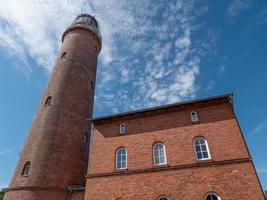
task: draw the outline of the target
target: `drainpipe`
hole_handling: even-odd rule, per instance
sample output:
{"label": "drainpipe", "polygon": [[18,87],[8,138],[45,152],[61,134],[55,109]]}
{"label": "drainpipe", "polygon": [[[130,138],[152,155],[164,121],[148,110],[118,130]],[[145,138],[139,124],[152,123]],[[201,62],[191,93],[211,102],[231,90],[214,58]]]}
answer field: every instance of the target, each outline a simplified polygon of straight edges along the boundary
{"label": "drainpipe", "polygon": [[71,200],[71,198],[73,191],[85,190],[84,189],[86,188],[82,185],[70,185],[72,186],[67,186],[68,195],[67,200]]}

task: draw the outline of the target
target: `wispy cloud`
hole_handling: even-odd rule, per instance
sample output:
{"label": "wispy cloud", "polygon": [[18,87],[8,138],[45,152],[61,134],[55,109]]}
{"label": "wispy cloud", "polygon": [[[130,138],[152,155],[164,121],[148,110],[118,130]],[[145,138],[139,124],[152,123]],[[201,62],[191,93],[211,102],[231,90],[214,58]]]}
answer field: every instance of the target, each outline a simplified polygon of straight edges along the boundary
{"label": "wispy cloud", "polygon": [[22,2],[13,0],[3,0],[0,5],[0,45],[28,66],[25,70],[30,73],[29,59],[31,59],[46,70],[50,71],[60,45],[60,37],[65,28],[83,8],[96,17],[100,24],[103,38],[103,48],[100,54],[97,82],[95,107],[99,110],[108,109],[112,112],[134,109],[179,101],[194,97],[199,87],[197,80],[201,70],[201,60],[210,47],[208,38],[196,42],[193,38],[200,26],[196,22],[197,17],[204,14],[209,8],[205,6],[196,6],[195,1],[180,0],[162,1],[144,1],[100,0],[96,1],[76,0],[26,0]]}
{"label": "wispy cloud", "polygon": [[0,155],[5,155],[11,152],[10,150],[2,150],[4,151],[0,151]]}
{"label": "wispy cloud", "polygon": [[259,123],[251,132],[252,135],[256,134],[263,131],[267,129],[267,121],[266,121]]}
{"label": "wispy cloud", "polygon": [[230,16],[235,16],[237,15],[242,11],[248,8],[249,8],[250,4],[251,4],[251,0],[232,0],[227,10],[227,15]]}
{"label": "wispy cloud", "polygon": [[267,168],[258,168],[256,169],[258,173],[267,173]]}

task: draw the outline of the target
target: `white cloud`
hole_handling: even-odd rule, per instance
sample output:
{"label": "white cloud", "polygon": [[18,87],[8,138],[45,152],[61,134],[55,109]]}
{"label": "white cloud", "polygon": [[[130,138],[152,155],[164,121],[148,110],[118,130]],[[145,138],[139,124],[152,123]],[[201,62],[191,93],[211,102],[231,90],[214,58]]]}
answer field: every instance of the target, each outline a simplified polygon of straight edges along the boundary
{"label": "white cloud", "polygon": [[176,47],[181,49],[188,48],[191,44],[190,34],[191,33],[187,32],[186,33],[184,36],[180,37],[177,38],[175,44]]}
{"label": "white cloud", "polygon": [[[192,36],[196,30],[194,12],[198,16],[204,13],[207,7],[202,7],[195,8],[194,1],[178,0],[157,2],[145,1],[100,0],[96,1],[76,0],[26,0],[22,1],[8,0],[2,0],[0,7],[0,45],[4,48],[8,48],[10,53],[21,60],[26,65],[29,73],[31,69],[28,63],[29,58],[33,59],[40,66],[49,71],[60,47],[61,35],[65,29],[79,12],[82,7],[97,18],[100,24],[103,41],[103,46],[100,55],[96,88],[96,98],[95,102],[96,110],[108,109],[112,112],[134,109],[168,103],[194,97],[198,89],[197,79],[201,70],[200,63],[202,55],[198,52],[205,52],[205,47],[197,48]],[[198,8],[199,12],[195,12]]]}
{"label": "white cloud", "polygon": [[0,190],[4,188],[7,188],[8,186],[8,184],[0,182]]}

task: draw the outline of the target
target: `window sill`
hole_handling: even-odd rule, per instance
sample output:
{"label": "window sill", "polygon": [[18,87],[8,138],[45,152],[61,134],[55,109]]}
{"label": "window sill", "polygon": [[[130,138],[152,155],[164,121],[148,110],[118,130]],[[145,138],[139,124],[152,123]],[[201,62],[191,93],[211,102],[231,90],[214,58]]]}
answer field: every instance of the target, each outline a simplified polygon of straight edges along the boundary
{"label": "window sill", "polygon": [[167,164],[157,164],[159,165],[155,164],[154,163],[153,168],[160,168],[169,167],[170,165],[166,163]]}
{"label": "window sill", "polygon": [[29,177],[29,175],[20,175],[20,177]]}
{"label": "window sill", "polygon": [[115,172],[124,172],[128,171],[128,168],[125,168],[121,169],[115,169]]}
{"label": "window sill", "polygon": [[196,160],[196,162],[213,162],[214,160],[210,158],[206,158],[208,159],[204,159]]}

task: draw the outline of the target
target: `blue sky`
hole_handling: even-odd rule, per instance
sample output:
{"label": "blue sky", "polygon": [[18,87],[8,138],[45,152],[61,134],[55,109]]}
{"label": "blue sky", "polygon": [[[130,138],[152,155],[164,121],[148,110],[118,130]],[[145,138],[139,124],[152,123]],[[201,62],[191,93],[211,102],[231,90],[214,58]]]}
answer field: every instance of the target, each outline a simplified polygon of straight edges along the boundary
{"label": "blue sky", "polygon": [[267,162],[266,158],[267,146],[267,118],[266,114],[267,106],[267,0],[234,0],[230,1],[180,0],[159,1],[155,0],[145,1],[99,0],[95,1],[75,0],[26,0],[22,1],[8,0],[2,0],[0,6],[0,136],[0,188],[6,186],[9,182],[21,149],[48,78],[52,65],[61,43],[61,36],[66,26],[70,24],[77,14],[81,13],[81,8],[96,16],[100,24],[103,38],[103,47],[99,59],[94,110],[94,116],[104,115],[186,100],[234,92],[234,102],[239,121],[263,186],[267,190]]}

